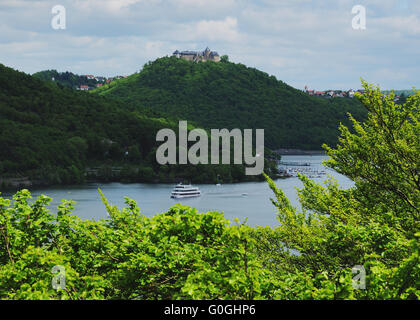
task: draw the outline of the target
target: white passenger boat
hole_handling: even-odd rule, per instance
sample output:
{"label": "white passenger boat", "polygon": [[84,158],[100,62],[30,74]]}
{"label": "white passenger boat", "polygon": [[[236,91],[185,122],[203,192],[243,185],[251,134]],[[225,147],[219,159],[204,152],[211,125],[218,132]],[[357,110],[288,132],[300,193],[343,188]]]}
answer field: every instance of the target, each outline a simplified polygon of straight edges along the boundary
{"label": "white passenger boat", "polygon": [[181,198],[196,197],[201,196],[201,192],[198,187],[194,187],[190,184],[188,185],[184,185],[180,183],[181,184],[176,185],[173,190],[171,194],[171,198]]}

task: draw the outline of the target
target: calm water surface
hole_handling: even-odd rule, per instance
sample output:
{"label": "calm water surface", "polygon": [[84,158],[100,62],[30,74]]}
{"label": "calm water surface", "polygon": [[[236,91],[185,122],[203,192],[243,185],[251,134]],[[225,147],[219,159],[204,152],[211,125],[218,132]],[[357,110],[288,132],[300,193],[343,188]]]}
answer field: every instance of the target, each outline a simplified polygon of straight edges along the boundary
{"label": "calm water surface", "polygon": [[[173,184],[132,184],[112,183],[106,184],[96,183],[77,186],[55,187],[31,190],[33,197],[43,194],[53,198],[51,209],[54,213],[62,198],[76,201],[74,214],[84,219],[100,219],[109,217],[96,189],[101,189],[112,205],[124,207],[124,197],[128,196],[137,201],[142,213],[147,216],[152,216],[157,213],[165,212],[168,208],[177,203],[181,203],[196,208],[201,212],[214,211],[224,212],[226,218],[232,221],[237,217],[241,222],[247,218],[248,224],[252,226],[261,225],[267,225],[274,226],[278,224],[276,218],[276,209],[269,200],[273,195],[266,182],[249,182],[251,183],[223,184],[219,186],[205,184],[197,185],[203,193],[201,197],[187,199],[171,199],[170,194],[174,186]],[[283,156],[281,161],[290,162],[309,162],[312,169],[325,169],[327,174],[337,179],[342,188],[347,188],[353,185],[352,181],[332,170],[323,167],[322,162],[328,156]],[[295,188],[302,188],[302,183],[295,177],[284,179],[275,180],[278,187],[282,189],[293,205],[299,207],[298,199]],[[316,182],[323,183],[327,176],[325,175],[320,178],[314,178]],[[7,197],[11,194],[4,194],[2,196]]]}

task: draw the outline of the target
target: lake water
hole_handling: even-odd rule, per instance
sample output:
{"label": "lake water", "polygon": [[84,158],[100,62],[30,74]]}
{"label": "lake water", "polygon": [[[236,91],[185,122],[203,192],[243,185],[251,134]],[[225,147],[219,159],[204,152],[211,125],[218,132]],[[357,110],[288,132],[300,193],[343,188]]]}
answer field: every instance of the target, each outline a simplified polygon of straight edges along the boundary
{"label": "lake water", "polygon": [[[51,210],[56,213],[55,208],[59,205],[62,198],[76,201],[74,214],[84,219],[100,219],[108,217],[106,210],[101,201],[97,188],[101,189],[112,205],[124,207],[124,197],[128,196],[137,201],[142,213],[147,216],[152,216],[157,213],[165,212],[168,208],[177,203],[181,203],[196,208],[201,212],[214,211],[224,212],[226,218],[232,221],[236,218],[243,222],[246,218],[250,226],[262,225],[274,226],[278,224],[276,217],[276,209],[269,200],[273,195],[266,182],[251,182],[249,183],[225,184],[220,186],[204,184],[198,186],[202,193],[201,197],[186,199],[171,199],[170,194],[174,186],[173,184],[133,184],[111,183],[107,184],[93,183],[80,186],[62,186],[31,190],[33,197],[43,194],[53,198]],[[322,184],[328,175],[336,178],[342,188],[347,188],[353,185],[352,181],[330,169],[326,169],[322,164],[322,160],[327,159],[327,156],[282,156],[282,162],[304,162],[312,164],[309,168],[318,170],[323,169],[327,175],[313,179]],[[294,206],[300,207],[295,188],[303,186],[296,176],[285,179],[275,180],[276,185],[283,190]],[[2,194],[3,197],[10,197],[10,194]]]}

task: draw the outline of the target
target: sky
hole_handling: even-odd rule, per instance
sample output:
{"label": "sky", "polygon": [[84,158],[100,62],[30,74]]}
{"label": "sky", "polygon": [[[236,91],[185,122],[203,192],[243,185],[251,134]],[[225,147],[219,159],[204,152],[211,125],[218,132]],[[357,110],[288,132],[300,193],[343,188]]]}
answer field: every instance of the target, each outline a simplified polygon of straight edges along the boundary
{"label": "sky", "polygon": [[[414,0],[190,0],[0,0],[0,63],[30,74],[42,70],[53,69],[81,74],[93,74],[99,76],[130,75],[140,70],[144,64],[163,56],[170,55],[176,50],[204,50],[207,46],[221,55],[228,54],[230,61],[257,68],[298,89],[304,89],[305,85],[315,90],[360,88],[360,78],[380,86],[383,90],[420,88],[420,0]],[[66,11],[65,29],[53,29],[51,22],[55,15],[51,9],[56,5],[62,5]],[[366,8],[366,29],[353,29],[353,21],[358,14],[351,11],[356,4]]]}

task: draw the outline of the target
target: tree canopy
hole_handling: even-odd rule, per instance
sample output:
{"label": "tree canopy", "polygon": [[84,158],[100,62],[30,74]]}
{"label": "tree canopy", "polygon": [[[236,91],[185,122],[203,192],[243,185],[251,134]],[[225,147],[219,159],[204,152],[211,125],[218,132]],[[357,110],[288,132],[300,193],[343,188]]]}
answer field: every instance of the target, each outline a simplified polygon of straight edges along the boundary
{"label": "tree canopy", "polygon": [[86,85],[93,88],[100,82],[95,79],[91,79],[84,75],[78,75],[68,71],[64,72],[58,72],[55,70],[47,70],[34,73],[33,76],[40,79],[44,81],[53,81],[60,86],[75,89],[79,88],[82,85]]}

